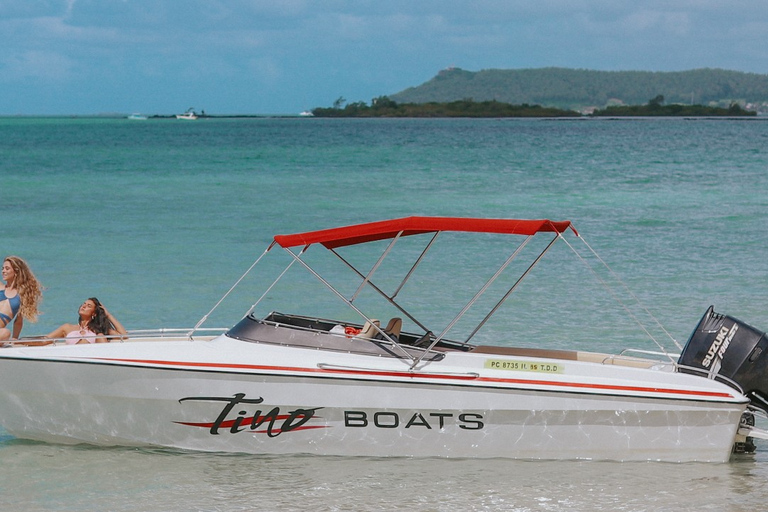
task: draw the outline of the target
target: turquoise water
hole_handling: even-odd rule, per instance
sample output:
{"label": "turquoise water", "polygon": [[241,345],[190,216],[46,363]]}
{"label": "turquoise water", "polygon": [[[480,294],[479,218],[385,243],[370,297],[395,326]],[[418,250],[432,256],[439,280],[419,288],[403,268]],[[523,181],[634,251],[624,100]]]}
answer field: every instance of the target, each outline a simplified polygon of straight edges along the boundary
{"label": "turquoise water", "polygon": [[[195,324],[264,250],[273,235],[411,215],[429,215],[568,219],[677,340],[683,343],[708,306],[768,330],[768,260],[763,253],[768,244],[768,120],[368,120],[274,119],[202,120],[192,123],[164,120],[0,118],[0,210],[5,223],[2,251],[25,258],[46,287],[40,322],[25,324],[23,335],[45,334],[61,323],[73,321],[81,300],[95,294],[128,328],[187,327]],[[493,461],[354,460],[295,457],[281,459],[63,447],[24,442],[0,437],[0,458],[11,475],[0,480],[0,510],[249,510],[257,506],[328,510],[377,510],[389,507],[428,510],[705,510],[719,503],[744,511],[764,502],[768,494],[745,480],[766,481],[768,446],[760,444],[757,456],[740,458],[729,465],[635,465]],[[588,273],[564,267],[553,257],[551,274],[546,270],[508,304],[511,310],[487,328],[492,338],[512,325],[534,335],[550,333],[553,345],[598,349],[619,347],[632,338],[625,323],[592,297]],[[234,324],[258,297],[256,288],[245,282],[205,325],[226,326]],[[494,252],[445,260],[444,274],[453,275],[495,258]],[[301,295],[282,310],[299,313],[318,306]],[[433,300],[423,314],[441,316]],[[691,497],[690,488],[718,490]],[[552,486],[544,485],[535,475],[548,475]],[[427,275],[421,285],[438,284]],[[96,484],[102,478],[109,480],[110,488]],[[540,283],[549,291],[535,294]]]}

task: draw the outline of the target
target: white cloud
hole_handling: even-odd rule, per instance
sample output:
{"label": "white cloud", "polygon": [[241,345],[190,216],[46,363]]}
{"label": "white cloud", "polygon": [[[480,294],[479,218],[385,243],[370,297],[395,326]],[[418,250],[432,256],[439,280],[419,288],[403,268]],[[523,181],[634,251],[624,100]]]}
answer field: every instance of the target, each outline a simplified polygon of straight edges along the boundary
{"label": "white cloud", "polygon": [[249,60],[247,65],[252,77],[263,83],[274,85],[283,77],[283,72],[281,64],[277,62],[274,58],[268,56],[266,57],[254,58]]}
{"label": "white cloud", "polygon": [[30,79],[41,79],[45,81],[57,81],[66,80],[72,77],[76,66],[74,62],[65,55],[55,52],[33,51],[28,51],[17,54],[0,57],[1,80],[5,82],[11,82]]}

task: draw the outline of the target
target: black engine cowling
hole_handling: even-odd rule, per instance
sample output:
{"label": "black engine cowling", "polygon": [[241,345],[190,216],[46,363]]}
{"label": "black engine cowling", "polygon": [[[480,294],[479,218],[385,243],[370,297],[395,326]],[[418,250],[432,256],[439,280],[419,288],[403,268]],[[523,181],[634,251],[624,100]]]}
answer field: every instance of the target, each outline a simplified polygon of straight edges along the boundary
{"label": "black engine cowling", "polygon": [[719,314],[710,306],[693,332],[685,346],[678,361],[680,367],[678,371],[708,376],[712,378],[725,377],[724,382],[732,381],[740,386],[744,394],[749,397],[754,406],[768,412],[768,339],[764,333],[730,316]]}

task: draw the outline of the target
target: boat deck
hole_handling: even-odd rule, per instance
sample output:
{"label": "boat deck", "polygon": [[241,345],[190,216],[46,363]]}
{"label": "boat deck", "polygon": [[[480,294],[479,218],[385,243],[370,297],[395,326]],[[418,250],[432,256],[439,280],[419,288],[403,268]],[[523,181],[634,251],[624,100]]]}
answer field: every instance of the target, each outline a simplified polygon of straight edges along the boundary
{"label": "boat deck", "polygon": [[533,357],[537,358],[587,362],[643,368],[650,368],[664,363],[658,361],[648,359],[602,353],[567,350],[546,349],[519,347],[485,346],[476,346],[471,351],[472,353],[524,357]]}
{"label": "boat deck", "polygon": [[[228,336],[245,341],[260,342],[392,357],[402,357],[406,354],[421,354],[434,338],[429,332],[425,335],[403,332],[398,335],[396,344],[384,338],[376,331],[363,332],[353,335],[344,333],[344,328],[351,328],[355,331],[365,331],[366,325],[355,324],[304,316],[273,312],[261,320],[251,317],[247,317],[228,332]],[[567,350],[481,345],[477,346],[449,340],[442,340],[430,350],[429,360],[440,360],[446,352],[462,352],[503,356],[524,357],[586,362],[644,368],[650,368],[663,363],[658,360],[603,353]]]}
{"label": "boat deck", "polygon": [[[366,325],[351,323],[340,323],[336,321],[305,316],[272,312],[266,318],[258,319],[251,316],[245,318],[231,329],[163,329],[130,331],[127,336],[116,336],[108,341],[114,343],[131,342],[184,341],[188,340],[209,341],[222,333],[241,341],[263,343],[400,358],[421,355],[435,338],[431,332],[421,335],[405,332],[397,333],[396,343],[386,339],[374,329],[366,331]],[[587,362],[643,368],[650,368],[664,363],[658,360],[603,353],[566,350],[486,345],[472,345],[449,340],[441,340],[428,351],[427,360],[440,360],[449,352],[462,352],[478,354]],[[3,346],[53,346],[65,344],[67,339],[50,339],[42,337],[31,337],[8,342]],[[355,334],[345,333],[344,328],[350,328]]]}

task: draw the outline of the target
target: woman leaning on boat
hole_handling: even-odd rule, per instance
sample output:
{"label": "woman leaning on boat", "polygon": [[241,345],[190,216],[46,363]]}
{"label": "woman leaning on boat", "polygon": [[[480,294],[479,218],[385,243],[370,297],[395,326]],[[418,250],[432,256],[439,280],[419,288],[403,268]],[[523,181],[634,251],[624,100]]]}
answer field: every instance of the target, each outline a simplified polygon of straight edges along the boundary
{"label": "woman leaning on boat", "polygon": [[[0,341],[5,341],[11,338],[18,339],[23,326],[24,318],[35,323],[39,314],[38,305],[42,298],[42,287],[24,260],[16,256],[7,256],[3,262],[1,273],[3,284],[0,289]],[[13,321],[12,333],[7,326]]]}
{"label": "woman leaning on boat", "polygon": [[108,342],[109,338],[118,337],[122,338],[127,332],[120,322],[110,313],[96,297],[91,297],[83,302],[78,311],[78,323],[74,324],[66,323],[50,333],[46,338],[53,339],[65,338],[67,344],[98,343]]}

